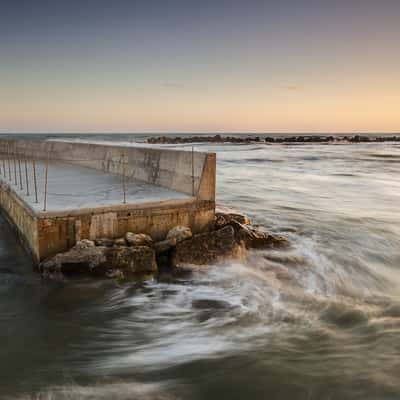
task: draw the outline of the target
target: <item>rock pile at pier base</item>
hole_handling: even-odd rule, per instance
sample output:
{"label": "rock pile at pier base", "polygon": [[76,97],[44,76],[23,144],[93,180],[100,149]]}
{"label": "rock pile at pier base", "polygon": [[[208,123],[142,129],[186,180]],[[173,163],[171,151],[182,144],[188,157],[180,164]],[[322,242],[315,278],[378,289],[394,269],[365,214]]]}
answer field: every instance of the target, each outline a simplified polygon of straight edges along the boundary
{"label": "rock pile at pier base", "polygon": [[227,258],[235,258],[241,253],[241,249],[253,249],[284,248],[290,246],[286,238],[268,233],[264,228],[250,224],[250,220],[244,215],[236,211],[225,208],[216,209],[215,229],[208,232],[193,235],[189,227],[178,226],[170,230],[163,241],[154,242],[150,236],[145,234],[128,232],[124,238],[110,239],[98,239],[94,242],[89,240],[82,240],[67,252],[58,254],[40,263],[40,271],[44,277],[55,277],[75,275],[87,275],[123,279],[154,275],[160,268],[174,270],[181,268],[188,264],[203,265],[214,263]]}

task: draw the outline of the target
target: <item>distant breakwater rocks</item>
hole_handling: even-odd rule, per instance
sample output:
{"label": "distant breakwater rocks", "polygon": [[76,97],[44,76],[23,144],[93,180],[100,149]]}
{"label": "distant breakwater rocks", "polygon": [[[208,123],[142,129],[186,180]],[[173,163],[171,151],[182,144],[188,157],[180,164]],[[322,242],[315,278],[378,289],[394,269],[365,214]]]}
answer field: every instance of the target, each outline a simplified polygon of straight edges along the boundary
{"label": "distant breakwater rocks", "polygon": [[212,136],[187,136],[183,137],[179,136],[175,137],[169,136],[152,137],[147,139],[147,143],[152,144],[176,144],[199,143],[223,143],[246,144],[254,143],[279,144],[284,144],[297,143],[301,144],[310,143],[363,143],[400,142],[400,136],[367,136],[363,135],[343,136],[336,136],[314,135],[304,136],[304,135],[280,137],[268,136],[267,137],[261,136],[226,136],[217,134]]}
{"label": "distant breakwater rocks", "polygon": [[56,279],[75,275],[85,275],[110,278],[120,280],[153,276],[160,271],[180,272],[186,269],[188,265],[208,265],[229,258],[239,258],[246,249],[280,249],[289,247],[289,241],[284,237],[271,234],[262,227],[253,225],[245,215],[231,209],[221,207],[216,210],[216,216],[214,228],[208,232],[193,234],[189,227],[177,226],[169,231],[164,240],[155,242],[148,234],[127,232],[124,238],[111,239],[107,238],[94,240],[81,240],[72,248],[66,252],[58,254],[42,262],[39,267],[43,276]]}

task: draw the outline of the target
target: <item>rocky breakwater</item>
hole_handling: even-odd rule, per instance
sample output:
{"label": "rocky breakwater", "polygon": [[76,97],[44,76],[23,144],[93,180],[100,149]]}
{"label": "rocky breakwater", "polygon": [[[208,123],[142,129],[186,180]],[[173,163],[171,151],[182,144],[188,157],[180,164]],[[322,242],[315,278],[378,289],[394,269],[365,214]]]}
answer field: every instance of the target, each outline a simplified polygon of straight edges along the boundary
{"label": "rocky breakwater", "polygon": [[76,275],[86,275],[121,279],[125,279],[152,276],[160,270],[176,271],[188,265],[205,265],[217,262],[227,258],[235,258],[240,256],[244,250],[258,248],[268,249],[275,248],[284,248],[290,246],[286,238],[268,233],[264,228],[251,224],[249,219],[245,215],[227,208],[223,207],[217,209],[214,230],[198,234],[193,234],[190,228],[182,226],[175,227],[169,231],[164,240],[156,242],[148,235],[141,233],[126,233],[125,237],[114,239],[82,240],[67,252],[58,254],[40,263],[40,270],[43,276],[52,278]]}
{"label": "rocky breakwater", "polygon": [[175,137],[171,136],[166,136],[152,137],[146,140],[150,144],[177,144],[200,143],[216,143],[221,144],[225,143],[240,144],[262,143],[267,144],[302,144],[325,143],[370,143],[393,142],[400,142],[400,136],[385,136],[349,135],[307,135],[285,136],[230,136],[217,134],[213,136],[206,135],[196,136],[179,136]]}

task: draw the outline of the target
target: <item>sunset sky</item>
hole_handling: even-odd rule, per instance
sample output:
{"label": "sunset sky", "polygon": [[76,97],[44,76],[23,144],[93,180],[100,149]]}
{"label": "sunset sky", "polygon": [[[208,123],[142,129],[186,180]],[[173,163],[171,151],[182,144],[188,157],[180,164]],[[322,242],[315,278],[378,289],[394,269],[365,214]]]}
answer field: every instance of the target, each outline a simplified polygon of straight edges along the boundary
{"label": "sunset sky", "polygon": [[110,0],[67,0],[37,1],[2,0],[0,6],[0,132],[400,132],[400,0],[312,0],[248,1]]}

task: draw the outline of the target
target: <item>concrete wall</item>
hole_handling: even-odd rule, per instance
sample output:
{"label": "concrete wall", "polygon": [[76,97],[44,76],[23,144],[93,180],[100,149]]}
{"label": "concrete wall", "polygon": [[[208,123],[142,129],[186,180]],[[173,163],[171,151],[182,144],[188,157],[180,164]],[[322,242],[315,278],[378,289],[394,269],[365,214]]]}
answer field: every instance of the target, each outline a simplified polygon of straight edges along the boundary
{"label": "concrete wall", "polygon": [[78,239],[115,238],[122,237],[128,232],[147,233],[155,240],[163,240],[170,229],[178,225],[191,226],[195,232],[201,232],[209,229],[214,220],[215,208],[213,202],[197,202],[193,200],[173,200],[162,203],[149,203],[136,206],[130,205],[124,205],[99,209],[85,210],[77,210],[72,213],[41,213],[38,223],[40,259],[42,259],[66,250],[73,246]]}
{"label": "concrete wall", "polygon": [[62,160],[103,171],[116,174],[125,174],[128,178],[130,177],[161,186],[190,195],[195,196],[202,200],[215,201],[215,178],[216,158],[214,153],[195,152],[158,148],[153,148],[149,146],[137,147],[130,147],[124,146],[51,140],[47,141],[29,140],[0,140],[0,152],[16,151],[20,154],[43,159],[48,158]]}
{"label": "concrete wall", "polygon": [[80,239],[113,238],[123,237],[126,232],[148,233],[155,240],[163,240],[170,229],[177,225],[190,226],[194,232],[201,232],[210,229],[214,225],[215,209],[216,159],[214,154],[142,147],[123,147],[84,143],[56,141],[36,141],[32,140],[12,141],[0,140],[0,153],[6,154],[10,150],[30,157],[45,158],[49,154],[52,159],[58,159],[111,173],[121,174],[191,195],[188,199],[136,204],[121,204],[113,206],[60,212],[34,212],[12,189],[7,183],[0,183],[0,208],[18,232],[21,240],[30,251],[35,263],[70,248]]}
{"label": "concrete wall", "polygon": [[0,210],[17,233],[20,240],[24,246],[31,254],[34,262],[36,263],[40,260],[39,245],[38,218],[32,211],[19,197],[11,188],[8,184],[0,182]]}

